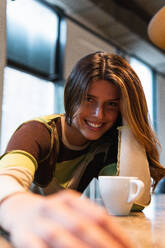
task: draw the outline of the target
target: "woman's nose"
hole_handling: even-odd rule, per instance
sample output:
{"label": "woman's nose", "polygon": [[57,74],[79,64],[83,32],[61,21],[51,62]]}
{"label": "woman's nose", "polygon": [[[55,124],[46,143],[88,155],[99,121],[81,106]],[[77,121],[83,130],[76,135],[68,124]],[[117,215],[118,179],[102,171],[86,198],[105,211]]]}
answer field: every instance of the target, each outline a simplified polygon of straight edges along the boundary
{"label": "woman's nose", "polygon": [[100,120],[102,120],[104,115],[104,111],[102,106],[97,106],[95,109],[95,117],[96,117]]}

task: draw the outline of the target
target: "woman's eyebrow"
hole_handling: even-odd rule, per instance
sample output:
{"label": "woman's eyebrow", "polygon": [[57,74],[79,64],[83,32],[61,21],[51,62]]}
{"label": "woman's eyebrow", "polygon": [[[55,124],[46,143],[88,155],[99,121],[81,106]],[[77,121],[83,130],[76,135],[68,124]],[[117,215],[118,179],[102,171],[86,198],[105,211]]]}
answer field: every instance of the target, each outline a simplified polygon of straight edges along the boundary
{"label": "woman's eyebrow", "polygon": [[110,99],[107,101],[116,101],[120,100],[120,97],[116,98]]}
{"label": "woman's eyebrow", "polygon": [[[116,98],[109,99],[106,101],[116,101],[120,100],[120,97]],[[87,94],[87,97],[96,98],[98,97],[90,94]]]}

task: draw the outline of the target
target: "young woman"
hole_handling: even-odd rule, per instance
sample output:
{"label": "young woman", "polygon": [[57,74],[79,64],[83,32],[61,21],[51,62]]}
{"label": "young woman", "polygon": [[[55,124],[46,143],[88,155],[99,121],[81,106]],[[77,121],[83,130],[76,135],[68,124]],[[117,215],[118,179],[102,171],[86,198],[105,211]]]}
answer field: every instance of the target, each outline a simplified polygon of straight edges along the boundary
{"label": "young woman", "polygon": [[[0,165],[0,224],[9,232],[16,247],[64,247],[97,247],[108,247],[111,241],[114,247],[131,247],[128,240],[124,240],[122,232],[112,225],[110,217],[102,210],[86,200],[81,198],[73,191],[67,190],[45,197],[40,195],[49,195],[64,189],[73,189],[82,193],[91,180],[99,175],[104,174],[130,176],[136,176],[144,182],[145,190],[141,198],[134,205],[134,209],[141,210],[150,202],[150,174],[155,184],[165,175],[164,169],[159,162],[158,142],[148,120],[148,110],[142,86],[138,77],[128,63],[118,55],[97,52],[83,57],[75,66],[67,80],[64,93],[65,114],[42,117],[22,124],[15,132],[10,140],[5,153],[1,156]],[[33,192],[42,194],[34,194],[27,191],[30,187]],[[66,234],[66,241],[62,238]],[[21,221],[18,225],[18,217]]]}

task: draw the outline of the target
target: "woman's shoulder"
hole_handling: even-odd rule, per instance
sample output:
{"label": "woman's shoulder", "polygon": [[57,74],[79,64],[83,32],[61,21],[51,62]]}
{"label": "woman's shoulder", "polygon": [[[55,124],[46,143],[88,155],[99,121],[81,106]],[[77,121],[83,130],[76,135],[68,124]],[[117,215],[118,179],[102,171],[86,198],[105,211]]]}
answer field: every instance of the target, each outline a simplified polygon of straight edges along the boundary
{"label": "woman's shoulder", "polygon": [[8,142],[7,150],[16,150],[14,149],[24,150],[28,152],[36,149],[37,150],[36,154],[38,151],[38,149],[42,150],[44,154],[49,154],[53,147],[56,142],[57,146],[58,149],[59,145],[59,136],[58,127],[56,127],[60,125],[60,119],[57,124],[56,126],[56,120],[60,118],[60,115],[50,115],[52,116],[47,116],[35,118],[24,122],[20,125],[18,127],[15,131],[10,139],[9,144]]}
{"label": "woman's shoulder", "polygon": [[43,123],[49,123],[58,119],[59,118],[60,118],[64,115],[62,114],[54,114],[50,115],[42,116],[32,119]]}
{"label": "woman's shoulder", "polygon": [[42,129],[42,132],[44,129],[48,129],[50,132],[52,129],[52,127],[56,127],[56,123],[59,118],[61,118],[62,114],[52,114],[54,115],[49,115],[45,116],[37,117],[24,122],[18,126],[16,130],[14,131],[16,132],[21,129],[21,130],[25,130],[28,131],[26,130],[33,131],[33,129],[36,133],[36,131]]}

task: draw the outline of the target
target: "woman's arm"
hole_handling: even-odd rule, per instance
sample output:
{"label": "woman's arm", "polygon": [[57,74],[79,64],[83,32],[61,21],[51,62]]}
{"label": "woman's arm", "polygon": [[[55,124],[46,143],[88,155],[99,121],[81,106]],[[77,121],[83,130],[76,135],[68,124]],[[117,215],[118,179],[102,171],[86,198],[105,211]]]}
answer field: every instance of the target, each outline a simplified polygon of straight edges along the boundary
{"label": "woman's arm", "polygon": [[[114,219],[107,214],[105,210],[86,199],[80,197],[78,193],[69,190],[65,190],[57,194],[46,197],[41,196],[27,191],[30,183],[31,183],[36,169],[38,158],[44,156],[49,148],[49,132],[42,132],[37,138],[38,127],[38,122],[33,122],[33,133],[29,124],[25,125],[18,129],[11,139],[7,148],[7,153],[1,158],[0,173],[0,191],[1,195],[0,202],[0,225],[10,233],[12,242],[16,248],[43,248],[56,247],[67,248],[72,247],[86,248],[90,247],[95,248],[108,248],[111,246],[115,248],[130,248],[132,247],[128,238],[120,227],[114,223]],[[40,145],[43,137],[46,142]],[[18,150],[22,152],[15,153],[11,153]],[[46,129],[41,123],[43,131]],[[23,153],[26,152],[27,156]]]}
{"label": "woman's arm", "polygon": [[31,193],[17,193],[10,196],[0,203],[0,223],[3,228],[10,232],[12,241],[16,248],[26,248],[24,247],[33,248],[47,248],[52,247],[71,248],[75,247],[84,248],[92,247],[93,248],[107,248],[111,247],[116,248],[129,248],[133,247],[127,236],[121,228],[114,222],[114,218],[109,216],[104,209],[96,205],[85,198],[81,198],[79,194],[70,190],[63,190],[65,191],[46,197],[45,197]]}

